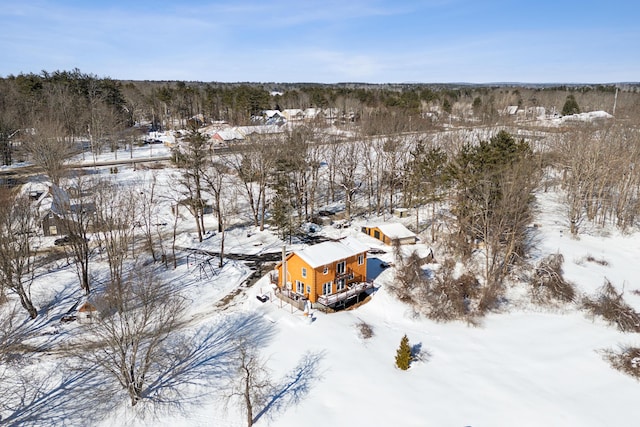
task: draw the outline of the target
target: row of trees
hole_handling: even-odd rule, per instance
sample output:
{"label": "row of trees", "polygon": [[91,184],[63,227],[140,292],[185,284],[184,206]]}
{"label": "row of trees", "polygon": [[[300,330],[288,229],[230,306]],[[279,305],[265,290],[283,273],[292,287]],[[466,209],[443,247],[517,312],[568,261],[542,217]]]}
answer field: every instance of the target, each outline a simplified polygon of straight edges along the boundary
{"label": "row of trees", "polygon": [[635,128],[624,126],[612,126],[608,127],[584,127],[558,136],[550,142],[554,145],[547,147],[552,166],[548,178],[548,182],[560,185],[566,196],[567,216],[573,234],[577,234],[586,222],[602,226],[612,224],[624,230],[636,225],[640,205],[638,203],[640,184],[640,172],[636,166],[639,159],[640,149],[640,136]]}
{"label": "row of trees", "polygon": [[[412,131],[428,129],[438,115],[494,125],[507,105],[526,107],[542,106],[560,111],[563,104],[567,113],[575,111],[578,104],[585,110],[611,110],[616,103],[616,116],[637,121],[637,109],[640,99],[634,86],[623,86],[617,95],[614,86],[532,87],[425,85],[386,85],[234,84],[187,82],[128,82],[99,77],[76,70],[70,71],[43,72],[39,74],[21,74],[0,79],[0,155],[5,165],[38,153],[33,144],[41,146],[48,138],[51,144],[66,140],[66,150],[77,150],[77,140],[88,141],[92,152],[97,154],[104,150],[114,150],[120,145],[134,143],[137,137],[133,124],[150,124],[151,128],[186,128],[191,120],[208,123],[213,120],[221,120],[238,125],[248,124],[265,109],[304,108],[335,108],[338,118],[358,119],[364,132],[371,135],[395,130]],[[401,129],[392,129],[380,123],[398,115],[406,119],[393,121]],[[566,105],[567,92],[573,102]]]}

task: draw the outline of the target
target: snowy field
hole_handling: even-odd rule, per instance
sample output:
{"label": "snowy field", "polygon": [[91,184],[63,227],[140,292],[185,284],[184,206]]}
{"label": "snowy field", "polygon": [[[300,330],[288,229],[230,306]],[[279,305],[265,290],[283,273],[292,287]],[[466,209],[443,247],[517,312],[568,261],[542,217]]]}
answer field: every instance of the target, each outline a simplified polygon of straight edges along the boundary
{"label": "snowy field", "polygon": [[[370,301],[354,310],[331,314],[313,312],[311,319],[276,299],[261,303],[255,296],[271,292],[267,275],[222,306],[219,301],[237,289],[252,272],[242,262],[229,260],[216,277],[204,277],[183,258],[176,270],[157,270],[190,297],[190,320],[184,332],[196,339],[199,328],[247,318],[274,378],[290,379],[300,389],[299,400],[289,400],[258,419],[256,424],[282,427],[375,426],[572,426],[589,427],[635,425],[640,417],[640,382],[612,369],[602,356],[601,350],[640,344],[637,335],[623,333],[599,319],[592,319],[572,304],[553,309],[530,305],[524,284],[509,289],[510,302],[504,312],[491,314],[475,327],[459,322],[444,324],[421,319],[387,292],[387,286],[393,278],[393,268],[380,269],[380,261],[392,262],[392,250],[358,231],[356,221],[348,230],[325,227],[319,233],[333,237],[352,235],[370,246],[385,248],[387,253],[369,256],[369,279],[374,279],[377,289]],[[538,194],[537,240],[532,262],[551,253],[563,253],[565,277],[584,294],[593,295],[606,279],[625,291],[625,299],[639,311],[640,297],[630,291],[640,289],[640,234],[586,231],[577,238],[571,237],[556,193]],[[185,411],[171,411],[160,416],[141,418],[129,408],[125,393],[114,394],[111,412],[92,412],[91,388],[84,389],[86,399],[71,403],[54,397],[62,392],[55,380],[65,362],[57,352],[44,352],[29,357],[32,374],[51,379],[42,390],[44,404],[31,404],[14,425],[62,425],[76,425],[83,418],[83,424],[105,426],[246,426],[243,416],[233,407],[225,408],[219,392],[205,394]],[[35,304],[45,312],[32,324],[32,335],[25,344],[51,346],[82,334],[82,324],[61,324],[58,319],[80,295],[73,267],[62,262],[48,274],[41,276],[33,287]],[[254,253],[279,252],[282,244],[271,232],[239,227],[229,231],[224,245],[227,253]],[[408,371],[397,370],[393,360],[402,335],[407,334],[411,344],[421,347],[422,360],[414,362]],[[196,246],[189,221],[180,228],[179,246],[218,250],[220,236],[214,235]],[[98,281],[108,278],[105,262],[96,262],[93,272]],[[126,180],[148,172],[123,167],[120,174]],[[369,338],[362,338],[357,327],[362,321],[370,326],[374,334]],[[154,145],[155,155],[161,155],[163,147]],[[587,259],[607,260],[604,265]]]}

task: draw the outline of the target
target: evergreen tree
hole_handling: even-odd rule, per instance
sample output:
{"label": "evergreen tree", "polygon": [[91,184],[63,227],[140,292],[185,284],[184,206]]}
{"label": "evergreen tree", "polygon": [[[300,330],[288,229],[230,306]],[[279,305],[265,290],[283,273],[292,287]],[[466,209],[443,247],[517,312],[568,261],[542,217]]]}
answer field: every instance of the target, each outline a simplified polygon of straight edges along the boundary
{"label": "evergreen tree", "polygon": [[399,369],[403,370],[407,370],[410,366],[412,359],[412,353],[411,348],[409,344],[409,340],[406,334],[402,337],[399,348],[397,350],[395,359],[396,365]]}
{"label": "evergreen tree", "polygon": [[452,106],[451,103],[448,98],[444,98],[442,105],[442,107],[443,111],[449,114],[451,114],[452,110]]}
{"label": "evergreen tree", "polygon": [[577,102],[572,94],[571,94],[569,95],[568,95],[562,110],[561,114],[564,115],[569,115],[576,114],[580,113],[580,109]]}

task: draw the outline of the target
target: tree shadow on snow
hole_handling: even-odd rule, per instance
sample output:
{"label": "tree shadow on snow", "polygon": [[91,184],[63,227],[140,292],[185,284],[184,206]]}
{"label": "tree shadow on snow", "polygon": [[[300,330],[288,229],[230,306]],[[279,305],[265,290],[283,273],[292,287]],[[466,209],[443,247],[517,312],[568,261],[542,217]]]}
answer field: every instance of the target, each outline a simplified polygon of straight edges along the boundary
{"label": "tree shadow on snow", "polygon": [[297,366],[279,383],[275,386],[270,395],[264,408],[254,417],[253,422],[257,422],[263,416],[270,418],[274,418],[277,414],[283,411],[289,406],[296,405],[309,393],[313,384],[322,377],[322,373],[319,368],[321,362],[324,357],[324,352],[309,352],[304,354]]}
{"label": "tree shadow on snow", "polygon": [[[206,397],[226,383],[234,374],[238,340],[245,340],[262,347],[273,338],[275,331],[274,326],[257,314],[240,314],[226,317],[215,324],[177,332],[175,337],[164,343],[164,351],[146,375],[148,379],[141,402],[134,407],[128,406],[127,392],[107,370],[87,362],[88,357],[75,357],[68,353],[68,363],[60,363],[54,366],[46,365],[51,370],[36,372],[36,364],[30,365],[24,360],[21,366],[7,366],[0,390],[0,425],[19,426],[54,425],[58,426],[93,425],[99,420],[112,416],[117,408],[124,408],[127,416],[160,418],[163,414],[179,412],[185,414]],[[304,381],[292,379],[289,384],[283,386],[279,396],[273,396],[273,405],[286,395],[300,395]],[[298,371],[301,376],[305,371],[304,365]]]}
{"label": "tree shadow on snow", "polygon": [[264,346],[273,338],[275,331],[274,326],[257,314],[245,313],[226,317],[214,325],[206,325],[184,333],[167,342],[165,357],[154,366],[148,377],[152,380],[143,392],[144,404],[136,406],[137,416],[147,416],[158,417],[170,412],[188,413],[190,409],[201,404],[203,400],[234,376],[237,356],[237,341],[246,340],[258,346]]}
{"label": "tree shadow on snow", "polygon": [[14,374],[4,378],[0,390],[0,413],[5,416],[0,419],[0,424],[4,426],[40,426],[44,425],[69,426],[94,424],[94,420],[102,418],[115,407],[110,400],[113,389],[108,390],[108,384],[102,376],[96,375],[92,370],[76,371],[60,364],[54,366],[51,371],[38,375],[24,371],[15,373],[18,369],[14,367]]}

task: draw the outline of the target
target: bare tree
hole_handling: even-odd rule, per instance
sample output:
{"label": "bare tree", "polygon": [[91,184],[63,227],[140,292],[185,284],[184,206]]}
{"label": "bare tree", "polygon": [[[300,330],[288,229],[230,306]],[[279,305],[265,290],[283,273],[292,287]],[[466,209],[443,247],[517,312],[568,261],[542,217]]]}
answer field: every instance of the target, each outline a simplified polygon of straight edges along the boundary
{"label": "bare tree", "polygon": [[106,101],[105,96],[108,96],[103,92],[102,82],[94,78],[88,78],[86,83],[87,119],[87,132],[89,137],[94,163],[97,155],[101,153],[108,142],[112,143],[111,148],[117,160],[117,144],[113,137],[116,132],[122,126],[122,116],[110,105]]}
{"label": "bare tree", "polygon": [[237,197],[238,199],[238,189],[230,185],[226,185],[221,188],[220,197],[225,202],[220,204],[220,212],[219,210],[220,220],[222,225],[220,235],[219,267],[222,268],[224,264],[225,250],[225,244],[226,232],[229,220],[238,214]]}
{"label": "bare tree", "polygon": [[390,136],[385,139],[382,145],[382,150],[381,154],[384,160],[384,188],[387,192],[388,200],[389,213],[393,213],[396,203],[396,195],[402,186],[404,178],[403,172],[405,163],[407,162],[408,148],[407,143],[402,136]]}
{"label": "bare tree", "polygon": [[[91,289],[89,274],[89,270],[91,250],[89,243],[89,235],[94,225],[95,213],[95,206],[91,194],[93,190],[91,181],[81,176],[73,180],[65,193],[60,190],[55,190],[51,196],[55,198],[64,198],[67,200],[53,200],[60,207],[59,212],[62,218],[69,239],[68,244],[64,246],[68,256],[70,254],[74,261],[81,288],[87,295]],[[73,193],[77,202],[72,205],[68,199],[69,193]]]}
{"label": "bare tree", "polygon": [[316,199],[318,195],[320,183],[320,172],[326,150],[326,148],[323,144],[315,143],[308,146],[307,162],[309,170],[308,181],[307,195],[306,199],[308,204],[308,216],[313,217],[316,212],[317,203]]}
{"label": "bare tree", "polygon": [[158,195],[156,190],[157,184],[157,175],[152,173],[150,180],[141,184],[137,191],[139,192],[140,215],[137,222],[141,227],[143,231],[145,249],[149,251],[155,263],[158,259],[158,255],[156,251],[156,234],[158,234],[161,243],[162,237],[159,230],[161,226],[158,217]]}
{"label": "bare tree", "polygon": [[158,365],[163,365],[167,352],[167,340],[176,329],[185,310],[185,301],[170,285],[160,282],[152,272],[137,268],[131,271],[124,280],[123,286],[109,285],[103,296],[95,302],[100,315],[91,325],[93,341],[86,347],[92,349],[91,353],[82,356],[95,361],[98,367],[115,379],[128,394],[132,407],[146,397],[151,383],[156,380],[153,376]]}
{"label": "bare tree", "polygon": [[38,165],[55,185],[59,185],[61,180],[66,174],[66,164],[74,152],[73,140],[67,134],[62,124],[54,119],[50,118],[43,118],[35,124],[35,128],[24,137],[22,149],[27,153],[35,164]]}
{"label": "bare tree", "polygon": [[230,168],[225,164],[217,160],[214,156],[212,150],[210,153],[210,161],[203,172],[203,180],[206,185],[206,189],[213,195],[213,211],[216,213],[218,222],[218,232],[222,232],[224,227],[223,220],[223,205],[222,194],[226,178],[230,172]]}
{"label": "bare tree", "polygon": [[0,206],[0,279],[3,289],[6,287],[17,295],[23,308],[27,311],[32,319],[37,318],[38,312],[33,303],[30,291],[34,278],[36,252],[32,240],[35,233],[37,213],[28,197],[14,192],[5,195]]}
{"label": "bare tree", "polygon": [[407,205],[415,204],[416,208],[416,230],[419,231],[419,206],[426,204],[431,204],[432,211],[431,228],[431,238],[434,242],[436,238],[435,214],[437,202],[443,199],[443,190],[446,186],[447,182],[445,171],[447,163],[447,155],[440,147],[429,146],[423,141],[418,141],[414,150],[411,151],[412,158],[408,165],[408,174],[407,187],[405,193],[405,197]]}
{"label": "bare tree", "polygon": [[255,415],[264,407],[270,396],[275,385],[270,372],[266,365],[265,361],[261,359],[257,349],[249,343],[245,341],[240,341],[237,346],[237,374],[233,378],[228,391],[227,400],[236,400],[238,405],[245,413],[247,425],[249,427],[253,426],[256,420]]}
{"label": "bare tree", "polygon": [[377,139],[365,140],[361,142],[362,147],[364,172],[369,213],[375,212],[379,214],[382,210],[382,188],[384,168],[383,166],[382,145],[382,140]]}
{"label": "bare tree", "polygon": [[122,282],[125,261],[129,256],[129,251],[133,250],[134,240],[134,228],[138,210],[138,195],[124,188],[118,183],[103,179],[96,187],[94,196],[96,212],[95,217],[95,235],[101,248],[106,252],[109,265],[111,283],[119,287]]}
{"label": "bare tree", "polygon": [[604,225],[610,222],[623,229],[633,224],[638,214],[638,195],[640,195],[640,173],[635,166],[640,159],[640,138],[637,130],[615,125],[608,127],[587,127],[580,129],[573,129],[558,138],[555,145],[555,167],[562,175],[561,183],[566,197],[567,216],[569,220],[571,233],[576,235],[584,221],[589,221],[593,224]]}
{"label": "bare tree", "polygon": [[295,367],[283,379],[275,380],[265,361],[258,352],[260,341],[249,342],[244,335],[238,334],[241,338],[236,341],[236,375],[232,376],[225,395],[227,403],[234,403],[243,412],[248,427],[252,426],[263,416],[273,416],[281,409],[298,403],[307,395],[313,383],[322,376],[319,365],[324,355],[323,353],[305,353]]}
{"label": "bare tree", "polygon": [[341,161],[337,171],[339,186],[344,190],[345,205],[347,220],[351,220],[352,208],[354,197],[361,184],[358,174],[358,168],[360,165],[361,151],[361,145],[356,143],[347,143],[342,146],[341,155]]}
{"label": "bare tree", "polygon": [[275,157],[274,152],[275,148],[278,144],[277,138],[268,138],[258,137],[241,147],[239,152],[234,153],[226,158],[230,167],[234,170],[240,179],[252,213],[254,225],[262,230],[264,229],[267,205],[266,193],[270,177],[275,165]]}

